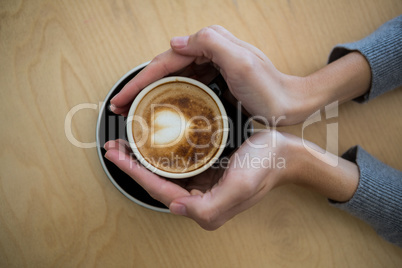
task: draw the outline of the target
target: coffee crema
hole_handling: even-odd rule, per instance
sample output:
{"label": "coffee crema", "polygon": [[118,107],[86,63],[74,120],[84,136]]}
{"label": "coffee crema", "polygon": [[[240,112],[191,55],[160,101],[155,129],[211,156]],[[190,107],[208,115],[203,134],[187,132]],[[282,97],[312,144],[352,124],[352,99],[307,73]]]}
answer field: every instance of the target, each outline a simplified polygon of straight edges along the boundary
{"label": "coffee crema", "polygon": [[153,166],[164,171],[174,173],[180,173],[189,172],[198,169],[209,162],[215,155],[221,146],[223,134],[223,122],[219,107],[213,98],[205,91],[197,86],[184,82],[175,81],[162,84],[153,89],[145,95],[139,103],[134,112],[132,130],[134,141],[138,150],[145,160]]}

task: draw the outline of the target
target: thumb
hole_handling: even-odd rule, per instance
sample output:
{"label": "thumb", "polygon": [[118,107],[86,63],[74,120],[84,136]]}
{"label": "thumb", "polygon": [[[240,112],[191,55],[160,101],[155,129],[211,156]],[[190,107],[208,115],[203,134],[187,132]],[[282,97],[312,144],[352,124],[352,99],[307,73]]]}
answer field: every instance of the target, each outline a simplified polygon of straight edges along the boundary
{"label": "thumb", "polygon": [[179,37],[173,37],[170,42],[171,47],[175,50],[179,50],[185,48],[188,44],[189,36],[181,36]]}
{"label": "thumb", "polygon": [[172,38],[170,44],[172,49],[177,53],[183,55],[195,57],[205,57],[219,66],[223,69],[233,67],[233,61],[241,60],[245,55],[248,50],[243,47],[238,45],[230,39],[219,33],[214,29],[210,27],[207,27],[192,35]]}
{"label": "thumb", "polygon": [[231,178],[227,177],[222,179],[222,183],[218,184],[209,191],[205,193],[199,191],[195,192],[192,191],[191,195],[175,198],[171,203],[169,207],[170,211],[174,214],[188,217],[194,220],[203,228],[207,230],[214,230],[218,228],[238,213],[240,208],[239,204],[241,204],[248,198],[247,193],[242,186],[243,183],[237,178]]}
{"label": "thumb", "polygon": [[227,220],[223,220],[222,215],[220,215],[220,210],[217,206],[212,204],[213,202],[207,200],[206,196],[196,195],[179,198],[175,200],[170,204],[169,208],[172,213],[178,215],[185,216],[192,219],[198,223],[201,227],[207,230],[214,230],[220,227]]}

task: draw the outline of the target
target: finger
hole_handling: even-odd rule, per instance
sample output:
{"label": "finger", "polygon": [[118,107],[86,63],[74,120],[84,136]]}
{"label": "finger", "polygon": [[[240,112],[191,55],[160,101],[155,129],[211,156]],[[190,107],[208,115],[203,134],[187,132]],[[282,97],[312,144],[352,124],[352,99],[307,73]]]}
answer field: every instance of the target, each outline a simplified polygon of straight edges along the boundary
{"label": "finger", "polygon": [[192,189],[190,192],[191,195],[198,195],[202,196],[203,194],[203,192],[197,189]]}
{"label": "finger", "polygon": [[111,104],[109,107],[112,112],[118,115],[123,115],[123,116],[127,114],[130,108],[132,103],[130,101],[130,103],[122,107],[116,107],[115,105]]}
{"label": "finger", "polygon": [[155,199],[161,202],[167,206],[169,206],[172,200],[182,197],[190,195],[188,191],[177,185],[163,178],[162,178],[148,170],[136,161],[132,159],[129,155],[125,154],[125,156],[121,158],[121,152],[115,149],[111,149],[106,152],[105,156],[108,160],[112,162],[123,171],[131,177],[140,185]]}
{"label": "finger", "polygon": [[236,61],[248,56],[244,54],[248,52],[248,50],[236,44],[213,29],[207,27],[188,37],[176,37],[171,39],[171,46],[174,51],[183,55],[200,57],[208,59],[219,66],[222,69],[231,69]]}
{"label": "finger", "polygon": [[256,55],[261,58],[265,59],[267,58],[265,54],[260,50],[254,46],[244,41],[239,39],[233,35],[233,34],[223,27],[219,25],[211,25],[213,26],[208,26],[234,43],[251,51]]}
{"label": "finger", "polygon": [[123,150],[128,154],[132,153],[132,150],[130,146],[128,141],[123,139],[119,139],[115,140],[119,145],[119,149],[122,150]]}
{"label": "finger", "polygon": [[180,54],[190,56],[195,56],[199,58],[204,58],[208,59],[214,63],[225,73],[232,73],[238,74],[240,63],[248,63],[252,66],[254,59],[261,59],[262,52],[256,56],[256,49],[251,50],[243,46],[239,45],[240,41],[234,42],[231,40],[234,38],[229,38],[210,27],[208,27],[201,30],[195,34],[188,37],[176,37],[171,40],[171,46],[174,51]]}
{"label": "finger", "polygon": [[238,209],[243,208],[240,204],[247,200],[249,196],[248,190],[244,188],[237,177],[226,177],[234,175],[228,174],[221,179],[221,183],[217,184],[211,191],[201,194],[197,191],[193,191],[191,196],[180,197],[172,201],[170,208],[172,213],[186,216],[193,219],[203,228],[207,230],[214,230],[221,226],[225,222],[233,217],[238,213]]}
{"label": "finger", "polygon": [[131,103],[137,94],[144,88],[148,85],[166,76],[171,73],[175,72],[183,68],[189,64],[194,61],[194,57],[181,55],[176,53],[171,49],[154,58],[142,71],[126,84],[120,92],[113,98],[112,97],[111,103],[117,108],[121,108],[126,106]]}
{"label": "finger", "polygon": [[123,153],[125,154],[129,154],[131,151],[131,149],[127,141],[120,139],[116,139],[118,140],[111,140],[105,143],[104,147],[106,150],[110,150],[113,149],[118,150]]}

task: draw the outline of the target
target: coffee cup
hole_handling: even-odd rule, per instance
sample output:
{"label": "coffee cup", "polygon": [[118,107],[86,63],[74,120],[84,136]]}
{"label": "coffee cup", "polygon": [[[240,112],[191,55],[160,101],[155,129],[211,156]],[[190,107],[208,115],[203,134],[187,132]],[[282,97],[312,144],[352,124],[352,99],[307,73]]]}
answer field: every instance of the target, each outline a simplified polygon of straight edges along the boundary
{"label": "coffee cup", "polygon": [[132,104],[129,111],[126,125],[127,135],[131,149],[139,162],[152,172],[164,177],[176,179],[188,178],[197,175],[211,167],[218,159],[224,150],[228,138],[229,126],[227,115],[224,106],[216,94],[207,86],[196,80],[185,77],[174,76],[161,79],[147,86],[137,95]]}

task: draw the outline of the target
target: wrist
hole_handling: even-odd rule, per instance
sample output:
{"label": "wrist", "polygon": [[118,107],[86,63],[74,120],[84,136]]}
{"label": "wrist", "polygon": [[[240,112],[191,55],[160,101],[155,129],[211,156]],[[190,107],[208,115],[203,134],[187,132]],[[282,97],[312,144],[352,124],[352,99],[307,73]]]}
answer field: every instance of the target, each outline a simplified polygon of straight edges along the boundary
{"label": "wrist", "polygon": [[340,104],[358,97],[365,94],[369,90],[371,82],[371,70],[367,61],[363,55],[358,52],[352,52],[327,65],[315,72],[305,77],[303,85],[306,96],[310,99],[309,104],[310,114],[319,109],[327,105],[336,101]]}
{"label": "wrist", "polygon": [[[357,188],[359,180],[359,170],[356,164],[334,155],[324,150],[318,146],[310,142],[306,141],[304,143],[301,141],[298,147],[298,172],[293,180],[295,184],[311,189],[323,195],[332,200],[340,202],[345,202],[352,198]],[[306,146],[313,150],[307,150]]]}
{"label": "wrist", "polygon": [[304,121],[310,115],[317,110],[317,107],[320,107],[320,103],[324,103],[323,97],[326,97],[321,94],[317,94],[317,91],[313,88],[311,79],[308,77],[301,77],[289,75],[285,75],[282,79],[283,88],[286,93],[286,102],[284,105],[285,109],[284,113],[287,119],[283,121],[287,125],[296,124]]}
{"label": "wrist", "polygon": [[302,167],[302,163],[300,162],[301,142],[299,137],[286,133],[280,132],[282,133],[276,132],[280,135],[277,141],[277,145],[279,149],[276,154],[277,156],[283,158],[285,163],[284,168],[280,169],[278,173],[278,178],[276,186],[292,183],[296,183],[299,179],[298,175]]}
{"label": "wrist", "polygon": [[285,100],[283,104],[286,118],[282,123],[286,125],[300,123],[316,111],[329,104],[336,101],[342,103],[360,96],[366,93],[370,87],[371,79],[371,72],[370,67],[366,59],[358,52],[352,52],[327,65],[315,72],[305,77],[300,77],[282,74],[280,77],[282,88],[285,93]]}

